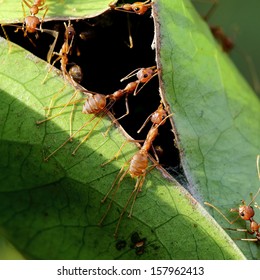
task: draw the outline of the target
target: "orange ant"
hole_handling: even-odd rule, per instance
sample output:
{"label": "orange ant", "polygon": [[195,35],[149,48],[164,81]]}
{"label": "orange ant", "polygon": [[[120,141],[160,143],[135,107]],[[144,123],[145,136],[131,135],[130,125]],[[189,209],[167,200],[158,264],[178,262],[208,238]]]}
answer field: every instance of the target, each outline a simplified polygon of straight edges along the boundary
{"label": "orange ant", "polygon": [[153,4],[154,3],[149,1],[151,0],[148,0],[144,2],[136,2],[132,4],[123,4],[122,6],[118,7],[114,6],[116,5],[112,3],[109,4],[110,8],[116,10],[124,12],[133,13],[135,13],[139,15],[143,15]]}
{"label": "orange ant", "polygon": [[46,10],[45,13],[47,12],[48,8],[47,4],[46,6],[45,4],[45,0],[40,0],[30,1],[22,0],[23,4],[24,2],[29,9],[30,7],[30,14],[32,15],[36,15],[41,10]]}
{"label": "orange ant", "polygon": [[[21,29],[24,33],[24,37],[27,37],[33,46],[36,47],[35,43],[32,40],[28,35],[28,33],[33,34],[35,34],[36,39],[37,39],[39,35],[38,35],[37,31],[39,31],[47,33],[53,36],[55,39],[54,41],[56,42],[58,35],[58,34],[55,30],[42,29],[42,24],[44,20],[46,14],[48,10],[48,6],[42,6],[45,4],[45,0],[43,1],[39,1],[35,0],[34,4],[30,5],[26,0],[23,0],[21,4],[22,4],[22,6],[24,17],[23,23],[22,27],[15,25],[9,25],[12,26],[17,27],[15,32],[17,32]],[[40,10],[45,10],[41,20],[35,15],[40,11],[38,10]],[[30,9],[30,15],[26,17],[25,7],[24,9],[24,4],[26,4]],[[9,40],[8,36],[4,28],[4,24],[1,25],[1,26],[4,33],[7,39],[8,40]]]}
{"label": "orange ant", "polygon": [[[77,131],[70,135],[68,139],[48,156],[44,159],[46,161],[59,150],[67,143],[71,141],[74,137],[76,135],[99,115],[99,119],[93,127],[77,146],[71,154],[75,155],[80,146],[86,141],[92,132],[94,128],[98,125],[102,118],[111,108],[116,101],[125,96],[126,113],[114,121],[119,120],[129,114],[128,99],[128,95],[132,93],[135,95],[141,90],[144,85],[148,82],[156,75],[158,71],[154,65],[153,67],[137,69],[131,72],[131,73],[121,80],[122,81],[136,75],[138,80],[128,83],[124,89],[117,90],[112,94],[106,95],[95,93],[94,94],[90,92],[85,90],[84,92],[90,96],[87,99],[72,101],[77,95],[77,90],[74,94],[58,113],[41,121],[37,121],[37,124],[41,124],[58,116],[62,114],[62,113],[68,105],[73,105],[82,101],[85,100],[83,107],[82,113],[87,114],[95,114],[92,118],[81,126]],[[139,84],[144,84],[141,88],[137,90]],[[107,105],[107,99],[109,99],[109,103]]]}
{"label": "orange ant", "polygon": [[42,83],[44,83],[47,78],[48,75],[51,70],[56,62],[60,60],[61,66],[61,70],[65,79],[69,80],[69,82],[73,85],[75,85],[75,82],[69,73],[68,73],[66,68],[69,61],[68,56],[71,52],[72,47],[74,39],[76,33],[74,27],[70,22],[69,20],[68,26],[64,21],[65,31],[64,38],[64,42],[59,52],[58,53],[53,51],[54,47],[56,43],[56,39],[55,41],[48,52],[47,61],[50,62],[53,55],[57,55],[57,57],[53,62],[51,66]]}
{"label": "orange ant", "polygon": [[[253,217],[254,217],[255,213],[253,208],[251,205],[259,194],[260,192],[260,187],[248,205],[247,206],[244,200],[242,200],[242,205],[239,206],[239,208],[234,208],[230,209],[230,212],[237,212],[238,216],[235,220],[231,221],[216,207],[208,202],[204,202],[204,204],[211,207],[217,211],[228,223],[232,225],[239,217],[243,220],[251,222],[250,223],[250,230],[246,229],[242,229],[226,228],[228,230],[243,232],[246,232],[252,235],[254,234],[256,238],[242,238],[238,240],[255,242],[260,241],[260,234],[259,230],[260,228],[260,224],[255,221]],[[257,157],[257,171],[259,179],[260,180],[259,160],[260,156],[259,154]]]}
{"label": "orange ant", "polygon": [[[48,10],[48,6],[44,6],[46,0],[40,1],[35,0],[33,4],[28,3],[26,0],[22,0],[22,4],[24,15],[24,21],[22,29],[24,32],[24,36],[26,36],[28,31],[28,33],[36,33],[37,35],[36,31],[39,30],[42,32],[43,32],[42,28],[42,24],[46,14]],[[39,19],[36,15],[41,10],[45,10],[44,14],[41,21]],[[30,9],[30,16],[26,16],[25,10],[24,8],[24,4],[26,4]],[[40,27],[38,30],[38,25],[40,25]]]}
{"label": "orange ant", "polygon": [[[149,120],[151,119],[152,125],[148,133],[143,145],[139,151],[135,153],[135,155],[123,165],[115,179],[111,187],[101,202],[104,203],[108,197],[111,192],[113,191],[112,197],[106,211],[100,220],[99,225],[101,225],[107,215],[122,181],[127,174],[130,174],[131,177],[137,179],[136,183],[133,190],[130,195],[121,213],[115,229],[114,236],[117,237],[118,229],[124,214],[128,206],[132,200],[128,217],[130,218],[132,215],[133,209],[138,193],[141,191],[146,175],[150,170],[148,170],[148,153],[151,148],[154,141],[158,134],[158,128],[165,123],[167,118],[169,118],[173,114],[167,115],[167,114],[161,103],[157,110],[148,117],[142,126],[138,131],[138,133],[142,130]],[[114,157],[115,159],[121,151],[125,143],[124,143],[118,152]],[[141,142],[138,140],[131,140],[134,142]],[[126,165],[128,165],[128,169],[124,170]],[[109,162],[113,160],[112,158]],[[156,161],[158,162],[158,158]],[[107,164],[108,162],[104,163]]]}

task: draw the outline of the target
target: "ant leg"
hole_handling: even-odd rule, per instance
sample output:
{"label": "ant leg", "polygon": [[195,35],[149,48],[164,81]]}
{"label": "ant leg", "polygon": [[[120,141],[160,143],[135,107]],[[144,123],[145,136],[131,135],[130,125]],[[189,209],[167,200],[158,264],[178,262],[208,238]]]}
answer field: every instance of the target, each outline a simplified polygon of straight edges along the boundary
{"label": "ant leg", "polygon": [[104,137],[106,137],[109,131],[113,125],[114,124],[119,120],[123,118],[129,114],[129,109],[128,100],[128,96],[126,93],[125,98],[126,113],[125,114],[118,118],[113,120],[111,124],[108,128],[104,134]]}
{"label": "ant leg", "polygon": [[128,96],[126,93],[125,97],[125,101],[126,113],[120,117],[114,120],[113,123],[123,118],[129,114],[129,109],[128,100]]}
{"label": "ant leg", "polygon": [[[21,2],[21,3],[23,11],[24,19],[26,18],[26,14],[24,4],[23,5],[24,1]],[[29,7],[29,6],[28,5],[28,7]]]}
{"label": "ant leg", "polygon": [[53,36],[54,37],[54,41],[53,42],[50,46],[49,50],[47,54],[47,62],[50,63],[51,61],[51,59],[54,53],[54,48],[55,48],[59,33],[59,32],[52,30],[43,29],[45,30],[43,31]]}
{"label": "ant leg", "polygon": [[71,141],[75,135],[76,135],[86,126],[97,116],[93,116],[89,121],[84,124],[75,132],[65,141],[57,148],[50,154],[45,158],[44,157],[44,161],[48,161],[50,157],[51,157],[64,146],[69,142],[71,142]]}
{"label": "ant leg", "polygon": [[[95,124],[87,134],[81,141],[78,145],[74,150],[72,153],[72,155],[75,155],[77,151],[80,147],[89,137],[95,128],[100,122],[106,113],[106,111],[103,111],[102,114],[100,114],[99,118]],[[91,121],[98,116],[95,115],[94,116],[91,120]],[[89,121],[88,123],[90,123]]]}
{"label": "ant leg", "polygon": [[50,112],[53,107],[52,106],[54,102],[55,98],[56,100],[57,98],[58,97],[60,93],[62,93],[66,86],[63,86],[61,90],[52,97],[49,104],[47,113],[46,114],[47,118],[50,114]]}
{"label": "ant leg", "polygon": [[255,233],[251,231],[250,231],[247,229],[233,228],[223,228],[226,230],[232,231],[245,232],[252,235],[253,234]]}
{"label": "ant leg", "polygon": [[[44,9],[45,9],[45,11],[41,20],[40,27],[41,28],[39,28],[41,32],[43,32],[42,25],[45,17],[48,11],[48,7],[47,5]],[[43,8],[41,9],[42,11],[43,9]]]}
{"label": "ant leg", "polygon": [[11,53],[12,45],[10,42],[9,38],[5,29],[2,23],[1,26],[1,27],[3,31],[5,37],[8,44],[8,50],[9,48],[8,53]]}
{"label": "ant leg", "polygon": [[217,7],[219,3],[218,4],[218,0],[211,0],[212,4],[212,5],[209,10],[205,16],[203,16],[203,19],[208,22],[209,20],[209,19],[216,10]]}
{"label": "ant leg", "polygon": [[[240,216],[235,217],[237,218],[232,221],[229,220],[218,208],[211,204],[207,202],[204,202],[204,204],[210,207],[211,207],[219,213],[229,224],[234,224],[232,223],[236,222],[239,217]],[[238,211],[233,211],[236,209],[232,209],[234,210],[231,212],[236,212]]]}
{"label": "ant leg", "polygon": [[259,165],[260,159],[260,155],[257,155],[256,166],[257,164],[257,170],[259,181],[260,179],[260,165],[259,167],[260,163]]}
{"label": "ant leg", "polygon": [[153,145],[152,144],[152,148],[156,162],[159,164],[159,158],[155,149]]}
{"label": "ant leg", "polygon": [[73,133],[72,132],[73,128],[72,130],[72,125],[74,117],[74,114],[73,114],[76,109],[77,105],[77,103],[76,105],[74,102],[73,107],[70,114],[70,136],[71,140],[69,141],[72,141],[72,138],[71,137]]}
{"label": "ant leg", "polygon": [[[67,104],[63,104],[59,105],[50,107],[47,107],[47,106],[42,109],[46,110],[49,110],[58,108],[62,108]],[[82,98],[75,101],[71,101],[73,102],[68,103],[68,105],[74,105],[79,103],[82,102],[86,101],[86,98]]]}
{"label": "ant leg", "polygon": [[[78,92],[79,91],[75,91],[74,93],[69,100],[58,113],[43,120],[39,121],[36,122],[37,125],[41,124],[52,119],[53,119],[62,114],[62,113],[66,108],[67,106],[71,105],[71,101],[77,96]],[[54,96],[56,98],[60,92]],[[64,88],[64,86],[62,89],[63,92]],[[53,107],[49,107],[49,109],[51,108]],[[50,101],[53,102],[53,100]]]}
{"label": "ant leg", "polygon": [[58,55],[58,56],[51,65],[51,66],[48,71],[46,75],[41,84],[45,84],[44,83],[46,80],[50,72],[53,68],[56,62],[60,60],[61,58],[60,54],[59,54],[55,52],[53,52],[53,54]]}
{"label": "ant leg", "polygon": [[132,204],[131,205],[130,211],[128,217],[131,218],[133,212],[133,208],[138,194],[141,190],[144,182],[145,180],[145,175],[147,174],[144,174],[144,175],[138,178],[133,192],[135,193]]}
{"label": "ant leg", "polygon": [[138,140],[128,139],[124,141],[124,142],[119,149],[115,155],[109,160],[101,164],[102,167],[111,162],[115,159],[117,159],[122,151],[124,146],[129,142],[136,142],[138,143],[146,141],[144,140]]}
{"label": "ant leg", "polygon": [[239,239],[234,239],[237,240],[246,241],[253,242],[257,242],[260,241],[256,238],[248,239],[250,238],[247,239],[246,237],[245,239],[241,238]]}
{"label": "ant leg", "polygon": [[31,3],[30,5],[26,0],[22,0],[22,4],[23,3],[29,8],[31,8],[33,3],[34,2],[30,1]]}
{"label": "ant leg", "polygon": [[[232,231],[245,232],[252,235],[253,234],[256,232],[249,231],[248,229],[241,229],[237,228],[239,229],[229,228],[223,228],[226,230]],[[256,242],[260,240],[256,238],[236,238],[233,240],[239,240],[243,241]]]}
{"label": "ant leg", "polygon": [[136,75],[138,71],[142,69],[143,68],[138,68],[134,70],[120,80],[120,82],[121,82],[130,78]]}
{"label": "ant leg", "polygon": [[134,46],[133,41],[133,39],[131,33],[131,22],[129,18],[129,15],[127,15],[127,21],[128,29],[129,45],[128,45],[131,50]]}
{"label": "ant leg", "polygon": [[137,132],[138,133],[142,132],[141,131],[146,125],[150,120],[152,116],[154,113],[151,113],[147,118],[141,127]]}
{"label": "ant leg", "polygon": [[[102,224],[109,211],[114,200],[114,198],[120,186],[121,181],[120,179],[125,177],[129,169],[129,168],[124,171],[125,166],[130,162],[128,161],[122,166],[113,183],[111,187],[108,191],[107,193],[101,201],[101,203],[104,203],[113,189],[114,189],[109,205],[107,207],[106,211],[103,215],[100,221],[99,220],[99,225],[103,225]],[[120,178],[119,180],[117,179]],[[115,187],[116,184],[116,189]]]}
{"label": "ant leg", "polygon": [[119,219],[116,226],[114,234],[114,237],[117,238],[119,227],[120,224],[123,217],[130,202],[132,198],[135,193],[135,190],[133,190],[128,199],[123,209],[120,214]]}

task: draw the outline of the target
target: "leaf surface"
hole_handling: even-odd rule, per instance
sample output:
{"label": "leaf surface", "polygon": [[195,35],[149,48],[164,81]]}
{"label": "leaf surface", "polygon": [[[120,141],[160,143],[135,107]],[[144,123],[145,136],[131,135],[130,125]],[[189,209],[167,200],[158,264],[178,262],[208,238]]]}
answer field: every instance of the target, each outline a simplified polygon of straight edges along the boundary
{"label": "leaf surface", "polygon": [[[201,203],[208,201],[218,207],[232,220],[237,216],[233,213],[229,213],[229,209],[238,207],[242,198],[250,202],[250,193],[255,193],[259,187],[259,183],[256,170],[256,157],[260,150],[260,101],[239,73],[226,54],[222,52],[221,48],[212,36],[207,25],[197,13],[189,1],[175,0],[177,1],[165,0],[163,1],[156,1],[154,15],[156,22],[159,66],[162,70],[161,88],[174,114],[174,121],[175,133],[177,138],[176,142],[181,152],[181,159],[189,184],[189,190]],[[260,259],[257,243],[250,242],[236,241],[248,258]],[[225,227],[232,227],[214,210],[213,214],[219,223]],[[241,221],[231,226],[235,228],[246,228],[246,223]],[[251,238],[251,236],[235,233],[232,238]]]}
{"label": "leaf surface", "polygon": [[[176,181],[163,178],[161,173],[154,168],[147,176],[142,191],[138,196],[132,218],[123,217],[119,230],[118,240],[114,239],[113,235],[119,215],[134,186],[134,180],[127,175],[121,185],[102,227],[97,224],[106,210],[109,200],[103,206],[99,203],[111,186],[120,168],[137,150],[135,146],[129,142],[118,159],[101,168],[101,164],[113,156],[125,140],[116,128],[112,128],[106,138],[103,134],[110,124],[110,120],[103,118],[96,126],[89,139],[81,147],[74,158],[70,154],[82,138],[91,128],[97,120],[97,118],[86,127],[82,134],[66,145],[47,162],[42,159],[68,138],[71,107],[66,109],[62,115],[38,127],[34,125],[36,121],[44,118],[45,111],[43,107],[48,105],[52,96],[64,88],[64,82],[56,73],[51,73],[46,83],[41,83],[46,74],[46,63],[14,44],[9,55],[7,43],[1,38],[0,45],[0,82],[1,100],[0,133],[1,137],[0,148],[1,159],[0,166],[1,171],[0,184],[0,231],[25,257],[33,259],[240,259],[244,257],[234,244],[198,203]],[[136,231],[141,238],[146,238],[144,252],[138,256],[130,238]],[[80,105],[74,116],[73,127],[74,131],[93,116],[81,115]],[[64,104],[74,91],[68,84],[55,100],[55,104]],[[125,240],[125,247],[120,250],[117,244]],[[16,65],[22,66],[22,71]]]}
{"label": "leaf surface", "polygon": [[[48,7],[48,12],[47,12],[44,20],[47,21],[51,19],[57,19],[64,20],[80,18],[93,17],[98,15],[109,9],[109,5],[111,2],[111,0],[84,0],[86,1],[74,0],[71,1],[67,0],[62,0],[58,1],[52,0],[47,0],[46,4]],[[4,3],[2,3],[0,13],[0,23],[12,23],[23,22],[24,18],[23,10],[22,6],[20,2],[15,0],[4,0]],[[41,19],[43,15],[45,10],[39,12],[37,16]],[[24,4],[26,15],[29,15],[29,8]]]}

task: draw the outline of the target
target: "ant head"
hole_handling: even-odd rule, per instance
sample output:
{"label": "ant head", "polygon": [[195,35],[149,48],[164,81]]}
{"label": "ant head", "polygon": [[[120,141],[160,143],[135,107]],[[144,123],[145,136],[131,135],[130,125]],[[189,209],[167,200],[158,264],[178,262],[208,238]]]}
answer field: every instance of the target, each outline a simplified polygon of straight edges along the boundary
{"label": "ant head", "polygon": [[69,20],[68,25],[64,22],[65,30],[65,36],[64,34],[65,40],[71,41],[74,37],[76,33],[74,28],[72,24],[71,24]]}
{"label": "ant head", "polygon": [[245,205],[241,205],[238,210],[239,216],[244,220],[249,220],[253,217],[255,213],[253,208],[250,206]]}
{"label": "ant head", "polygon": [[30,9],[30,14],[32,15],[36,15],[39,11],[39,9],[37,5],[32,5]]}
{"label": "ant head", "polygon": [[141,2],[137,2],[132,4],[132,9],[136,14],[141,15],[142,15],[148,10],[149,6],[145,6],[145,4]]}
{"label": "ant head", "polygon": [[149,81],[153,76],[156,72],[153,67],[148,67],[150,68],[143,68],[138,71],[136,75],[137,75],[138,80],[142,83],[145,83]]}
{"label": "ant head", "polygon": [[151,122],[154,124],[161,125],[165,123],[167,115],[167,113],[164,109],[162,104],[160,104],[158,108],[151,116]]}
{"label": "ant head", "polygon": [[75,35],[75,30],[72,25],[70,26],[68,26],[66,30],[66,35],[69,41],[73,40],[72,39]]}

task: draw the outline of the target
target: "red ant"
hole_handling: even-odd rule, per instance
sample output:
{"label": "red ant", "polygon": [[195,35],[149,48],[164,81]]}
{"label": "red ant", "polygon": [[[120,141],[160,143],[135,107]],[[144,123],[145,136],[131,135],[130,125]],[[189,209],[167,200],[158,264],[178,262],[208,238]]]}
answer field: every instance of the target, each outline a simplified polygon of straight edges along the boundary
{"label": "red ant", "polygon": [[47,61],[50,62],[53,55],[57,55],[57,57],[53,62],[51,66],[42,83],[44,83],[47,78],[48,75],[51,70],[56,62],[60,60],[61,66],[61,70],[65,79],[69,80],[69,82],[73,85],[75,85],[75,82],[71,77],[66,68],[69,62],[68,56],[71,52],[74,39],[76,33],[74,27],[69,21],[68,26],[64,21],[65,31],[64,38],[64,42],[59,52],[58,53],[53,51],[54,47],[56,43],[56,39],[55,41],[52,45],[48,53],[48,56]]}
{"label": "red ant", "polygon": [[[37,39],[39,35],[38,35],[37,31],[39,31],[47,33],[51,35],[55,38],[55,43],[59,34],[54,30],[42,29],[42,24],[44,20],[46,14],[48,10],[48,6],[42,6],[45,4],[45,0],[43,1],[39,1],[35,0],[35,2],[34,3],[30,5],[26,0],[22,0],[22,6],[24,17],[23,23],[22,27],[15,25],[9,25],[17,27],[15,32],[17,32],[21,29],[24,33],[24,37],[27,37],[34,47],[36,47],[35,43],[34,43],[28,35],[28,33],[33,34],[35,34],[36,39]],[[25,7],[24,9],[24,4],[26,4],[30,9],[30,15],[26,17]],[[35,15],[41,10],[45,10],[41,20]],[[1,26],[4,33],[7,39],[8,40],[9,40],[8,36],[4,28],[4,27],[3,23]]]}
{"label": "red ant", "polygon": [[[36,33],[37,35],[36,31],[39,30],[42,32],[43,32],[42,27],[42,23],[46,14],[48,10],[48,6],[42,6],[45,4],[45,0],[44,1],[40,1],[34,0],[36,1],[32,4],[29,4],[26,0],[22,0],[22,4],[24,15],[24,21],[22,29],[24,32],[24,36],[26,36],[28,31],[28,33]],[[26,15],[23,3],[27,5],[30,9],[30,16],[26,16]],[[41,10],[45,10],[44,14],[41,21],[39,19],[36,15]],[[40,25],[40,27],[38,30],[38,25]]]}
{"label": "red ant", "polygon": [[[238,240],[255,242],[260,241],[260,231],[259,233],[260,225],[253,218],[255,214],[253,207],[250,205],[253,203],[260,192],[260,187],[248,205],[247,206],[244,200],[242,200],[242,205],[239,206],[239,208],[234,208],[230,209],[230,212],[237,212],[238,216],[235,220],[231,221],[216,207],[208,202],[203,203],[211,207],[217,211],[229,224],[233,224],[239,217],[243,220],[251,222],[250,223],[250,230],[246,229],[242,229],[226,228],[228,230],[238,231],[242,232],[246,232],[250,234],[255,235],[255,238],[242,238]],[[260,156],[259,154],[257,157],[257,171],[259,179],[260,180],[259,160]]]}
{"label": "red ant", "polygon": [[109,4],[110,8],[116,10],[124,12],[133,13],[135,13],[139,15],[143,15],[153,4],[154,3],[149,1],[151,0],[148,0],[144,2],[136,2],[132,4],[123,4],[122,6],[118,7],[114,6],[116,5],[112,3]]}
{"label": "red ant", "polygon": [[[111,187],[101,202],[104,203],[108,197],[112,190],[114,190],[112,196],[111,200],[108,206],[106,211],[101,219],[99,223],[101,225],[107,215],[122,181],[127,174],[130,174],[131,177],[137,179],[136,183],[133,190],[130,195],[121,213],[115,229],[114,236],[117,237],[118,229],[124,214],[128,206],[132,199],[132,201],[128,217],[130,218],[132,215],[133,209],[138,193],[141,191],[146,175],[150,170],[148,172],[148,153],[151,148],[154,141],[158,134],[158,128],[165,123],[167,118],[169,118],[173,114],[168,115],[162,105],[161,103],[157,110],[148,117],[138,132],[138,134],[150,119],[152,124],[143,145],[139,151],[135,153],[135,155],[123,165],[115,179]],[[121,147],[119,151],[114,158],[116,158],[121,150],[125,144],[125,142]],[[124,171],[126,165],[129,165],[128,168]],[[139,142],[141,141],[135,140],[131,140],[135,142]],[[113,160],[112,158],[109,162]],[[107,164],[108,162],[104,163]]]}
{"label": "red ant", "polygon": [[49,6],[45,5],[46,0],[40,0],[30,1],[22,0],[23,4],[24,2],[29,9],[30,7],[30,14],[32,15],[36,15],[41,10],[46,10],[45,13],[45,15],[48,9],[48,7]]}
{"label": "red ant", "polygon": [[[71,154],[75,155],[80,146],[86,141],[92,132],[94,128],[98,125],[102,118],[110,109],[116,101],[125,96],[126,113],[117,119],[118,120],[124,117],[129,114],[128,99],[128,95],[132,93],[135,95],[141,90],[144,85],[148,82],[156,75],[158,71],[154,65],[153,67],[137,69],[132,72],[124,78],[122,80],[128,79],[134,75],[137,75],[138,80],[128,83],[124,89],[117,90],[113,94],[107,95],[100,94],[96,93],[95,94],[85,91],[89,96],[85,102],[83,108],[82,113],[87,114],[95,114],[90,120],[85,123],[75,132],[61,145],[48,156],[44,159],[46,161],[67,143],[71,141],[75,135],[76,135],[91,122],[95,119],[97,115],[100,117],[99,119],[93,127],[89,132],[82,140],[74,150]],[[72,105],[78,103],[82,101],[82,99],[77,100],[72,102],[72,101],[77,95],[77,90],[74,94],[58,113],[41,121],[37,121],[37,124],[41,124],[58,116],[62,114],[62,113],[68,105]],[[137,90],[139,84],[144,84],[141,88]],[[107,99],[109,99],[109,103],[107,105]]]}

